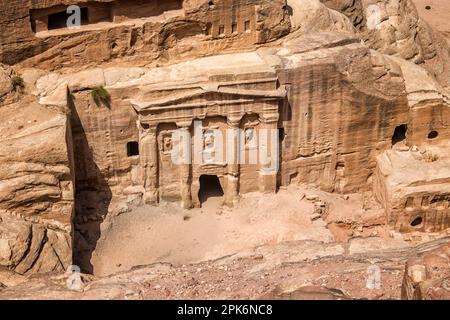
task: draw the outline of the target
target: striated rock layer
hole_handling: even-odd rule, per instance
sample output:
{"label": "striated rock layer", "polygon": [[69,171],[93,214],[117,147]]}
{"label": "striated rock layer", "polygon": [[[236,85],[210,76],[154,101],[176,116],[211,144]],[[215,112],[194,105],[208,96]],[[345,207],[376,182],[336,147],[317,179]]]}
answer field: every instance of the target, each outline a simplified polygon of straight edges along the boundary
{"label": "striated rock layer", "polygon": [[21,274],[38,272],[63,271],[72,261],[71,230],[74,200],[74,177],[71,146],[71,135],[67,115],[59,110],[38,104],[31,99],[26,98],[18,103],[0,107],[0,116],[3,121],[0,125],[0,264]]}

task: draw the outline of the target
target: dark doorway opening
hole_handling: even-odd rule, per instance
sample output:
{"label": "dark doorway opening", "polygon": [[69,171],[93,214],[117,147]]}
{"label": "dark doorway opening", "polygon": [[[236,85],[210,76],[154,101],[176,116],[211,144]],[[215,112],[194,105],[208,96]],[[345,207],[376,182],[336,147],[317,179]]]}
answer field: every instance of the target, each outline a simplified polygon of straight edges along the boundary
{"label": "dark doorway opening", "polygon": [[200,182],[199,199],[200,203],[204,203],[208,198],[213,197],[222,197],[224,194],[223,190],[218,177],[215,175],[203,175],[199,178]]}
{"label": "dark doorway opening", "polygon": [[279,143],[282,143],[284,140],[286,136],[284,128],[280,128],[278,129],[279,131],[278,130],[279,138]]}
{"label": "dark doorway opening", "polygon": [[139,155],[139,146],[138,142],[131,141],[133,142],[127,142],[127,153],[128,157],[135,156]]}
{"label": "dark doorway opening", "polygon": [[[52,30],[56,29],[67,28],[67,19],[73,15],[73,13],[68,14],[66,11],[61,11],[63,12],[59,12],[52,14],[51,13],[48,17],[48,30]],[[85,25],[89,23],[88,14],[88,8],[84,7],[86,8],[81,8],[81,25]]]}
{"label": "dark doorway opening", "polygon": [[396,145],[395,144],[405,140],[406,138],[407,126],[406,124],[402,124],[402,125],[396,127],[394,133],[392,137],[392,145]]}

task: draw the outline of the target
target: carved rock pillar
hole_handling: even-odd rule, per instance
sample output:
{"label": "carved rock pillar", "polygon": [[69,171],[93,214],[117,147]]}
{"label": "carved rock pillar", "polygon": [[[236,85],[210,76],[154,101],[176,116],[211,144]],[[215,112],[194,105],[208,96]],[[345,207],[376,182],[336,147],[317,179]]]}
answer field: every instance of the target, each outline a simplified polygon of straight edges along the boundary
{"label": "carved rock pillar", "polygon": [[278,113],[264,113],[261,118],[261,122],[259,126],[258,149],[259,155],[258,157],[260,166],[259,175],[259,187],[261,192],[268,192],[273,193],[277,191],[277,175],[279,168],[279,154],[280,150],[277,126],[279,116]]}
{"label": "carved rock pillar", "polygon": [[189,209],[193,207],[191,190],[192,178],[192,166],[191,147],[192,149],[191,137],[190,126],[184,125],[179,128],[181,131],[181,135],[183,140],[184,148],[186,148],[184,152],[188,152],[190,154],[185,158],[186,162],[179,164],[179,171],[181,187],[181,206],[185,209]]}
{"label": "carved rock pillar", "polygon": [[157,136],[157,130],[156,126],[146,126],[141,128],[140,133],[140,162],[142,171],[144,190],[145,188],[144,202],[148,204],[158,204],[158,159]]}
{"label": "carved rock pillar", "polygon": [[235,205],[239,200],[239,180],[240,170],[239,159],[240,151],[239,153],[240,140],[241,136],[239,130],[239,126],[241,118],[240,117],[235,119],[228,119],[228,127],[226,141],[227,153],[226,158],[227,162],[227,166],[226,185],[224,197],[224,205],[231,207]]}

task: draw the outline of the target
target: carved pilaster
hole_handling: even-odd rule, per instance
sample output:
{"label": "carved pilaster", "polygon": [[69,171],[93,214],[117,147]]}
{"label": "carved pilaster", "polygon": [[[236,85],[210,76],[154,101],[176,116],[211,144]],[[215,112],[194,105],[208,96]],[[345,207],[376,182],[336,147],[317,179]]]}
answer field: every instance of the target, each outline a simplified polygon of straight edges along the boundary
{"label": "carved pilaster", "polygon": [[154,204],[158,203],[158,178],[159,174],[158,169],[158,159],[157,136],[157,130],[156,126],[142,125],[144,126],[140,126],[140,163],[142,172],[144,189],[145,189],[144,202],[148,204]]}
{"label": "carved pilaster", "polygon": [[226,186],[224,198],[224,204],[231,207],[237,203],[239,199],[240,168],[239,161],[240,151],[239,153],[240,140],[241,136],[239,132],[239,128],[241,117],[236,117],[234,118],[228,118],[228,127],[226,140],[227,146],[227,167],[228,171],[226,177]]}
{"label": "carved pilaster", "polygon": [[269,113],[263,113],[261,116],[261,122],[259,126],[260,132],[258,141],[259,159],[260,166],[259,175],[260,184],[259,182],[260,192],[276,192],[277,188],[277,175],[279,168],[279,155],[280,149],[277,125],[279,117],[278,113],[273,112]]}
{"label": "carved pilaster", "polygon": [[[191,159],[187,163],[183,163],[179,164],[179,169],[181,189],[181,200],[182,198],[181,205],[183,209],[189,209],[193,207],[192,200],[191,186],[192,184],[192,161],[191,157],[187,157]],[[189,139],[183,142],[186,148],[192,148],[191,142],[191,136],[190,127],[185,125],[179,129],[183,138],[183,139]]]}

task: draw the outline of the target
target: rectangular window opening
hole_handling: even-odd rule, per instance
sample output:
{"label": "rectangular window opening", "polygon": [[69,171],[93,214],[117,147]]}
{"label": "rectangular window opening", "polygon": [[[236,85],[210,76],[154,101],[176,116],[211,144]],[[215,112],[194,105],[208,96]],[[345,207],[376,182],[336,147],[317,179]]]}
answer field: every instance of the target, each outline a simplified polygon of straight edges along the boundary
{"label": "rectangular window opening", "polygon": [[232,25],[232,33],[237,33],[237,25],[238,24],[234,23]]}
{"label": "rectangular window opening", "polygon": [[[72,13],[68,14],[65,10],[60,12],[54,13],[49,15],[48,18],[48,30],[52,30],[66,28],[68,27],[67,23],[69,18],[73,16],[76,13]],[[80,8],[80,15],[81,13],[80,21],[81,25],[85,25],[89,23],[88,10],[87,6],[83,8]]]}
{"label": "rectangular window opening", "polygon": [[219,28],[219,32],[218,30],[219,35],[221,35],[225,34],[225,29],[224,25],[220,25]]}
{"label": "rectangular window opening", "polygon": [[250,21],[248,20],[244,22],[244,30],[245,32],[249,32],[250,30]]}

